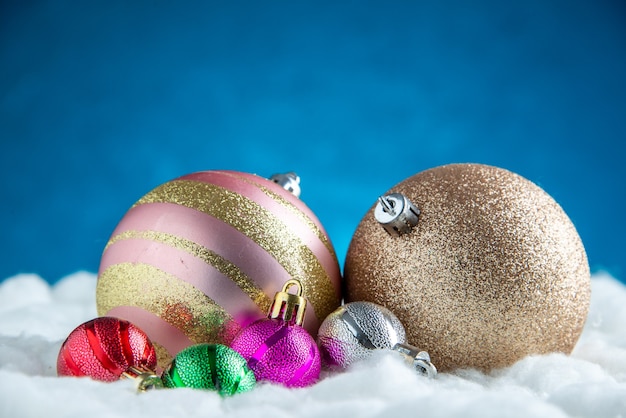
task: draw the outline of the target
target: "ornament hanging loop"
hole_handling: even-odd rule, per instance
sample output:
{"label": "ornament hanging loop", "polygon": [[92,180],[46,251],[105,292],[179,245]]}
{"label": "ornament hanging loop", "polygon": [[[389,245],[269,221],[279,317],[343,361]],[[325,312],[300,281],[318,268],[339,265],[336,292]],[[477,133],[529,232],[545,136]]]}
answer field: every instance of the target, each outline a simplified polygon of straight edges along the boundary
{"label": "ornament hanging loop", "polygon": [[133,380],[136,386],[138,392],[144,392],[149,390],[163,388],[163,383],[160,377],[151,370],[138,367],[131,367],[121,374],[121,378],[124,378]]}
{"label": "ornament hanging loop", "polygon": [[407,362],[411,364],[416,371],[429,378],[434,378],[437,374],[437,368],[431,363],[429,354],[425,351],[420,351],[415,347],[409,344],[396,343],[392,349],[393,350],[398,352],[404,356]]}
{"label": "ornament hanging loop", "polygon": [[[304,291],[301,282],[295,279],[289,279],[284,285],[281,291],[276,293],[268,316],[272,319],[281,319],[287,322],[297,325],[301,325],[303,324],[306,307],[306,300],[303,296]],[[293,287],[297,287],[297,294],[288,293],[289,288]]]}
{"label": "ornament hanging loop", "polygon": [[375,219],[379,222],[390,235],[397,236],[410,233],[413,228],[417,225],[418,219],[420,212],[419,208],[412,203],[406,196],[400,193],[392,193],[387,195],[379,197],[377,204],[374,210]]}

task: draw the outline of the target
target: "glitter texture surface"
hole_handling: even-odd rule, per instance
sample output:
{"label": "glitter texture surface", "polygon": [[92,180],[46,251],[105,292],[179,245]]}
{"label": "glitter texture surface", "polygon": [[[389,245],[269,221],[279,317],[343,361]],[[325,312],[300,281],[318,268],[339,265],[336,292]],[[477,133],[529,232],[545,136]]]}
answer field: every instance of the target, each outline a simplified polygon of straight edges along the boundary
{"label": "glitter texture surface", "polygon": [[163,372],[162,379],[165,387],[172,388],[178,388],[183,387],[218,391],[223,396],[228,396],[238,393],[245,392],[254,388],[256,381],[253,373],[248,367],[245,360],[235,351],[223,345],[217,344],[198,344],[186,348],[178,354]]}
{"label": "glitter texture surface", "polygon": [[330,275],[307,245],[294,235],[290,228],[264,208],[244,196],[213,184],[189,180],[179,179],[161,185],[139,200],[136,205],[147,204],[154,202],[167,202],[189,207],[224,221],[253,240],[274,257],[292,277],[302,282],[308,290],[307,297],[322,319],[339,305],[340,297],[336,293]]}
{"label": "glitter texture surface", "polygon": [[570,353],[582,331],[590,302],[590,274],[585,250],[573,224],[563,210],[547,193],[531,182],[504,169],[476,164],[454,164],[431,169],[408,178],[388,191],[405,194],[421,211],[418,224],[410,234],[392,238],[374,219],[372,207],[359,224],[349,247],[345,265],[346,301],[366,300],[383,305],[396,314],[406,329],[408,342],[428,352],[440,371],[464,368],[493,369],[511,364],[527,355],[554,352]]}
{"label": "glitter texture surface", "polygon": [[271,299],[236,265],[230,262],[209,249],[192,241],[166,233],[155,231],[139,231],[129,230],[112,237],[107,244],[107,248],[114,243],[121,240],[134,239],[140,239],[167,244],[169,246],[186,252],[202,260],[207,264],[212,266],[220,272],[231,279],[262,311],[267,311],[271,303]]}
{"label": "glitter texture surface", "polygon": [[303,387],[311,385],[318,380],[321,369],[321,363],[320,354],[315,341],[302,326],[292,325],[279,319],[261,319],[243,329],[234,339],[231,347],[238,352],[247,360],[258,381],[264,380],[285,385],[289,387]]}
{"label": "glitter texture surface", "polygon": [[310,313],[304,326],[314,336],[323,318],[341,304],[341,277],[337,259],[329,239],[318,220],[305,204],[270,180],[249,174],[230,171],[203,171],[184,176],[160,185],[138,200],[118,224],[106,246],[101,259],[96,297],[98,312],[102,316],[114,311],[133,323],[137,319],[158,349],[159,367],[163,367],[178,351],[192,343],[230,344],[235,334],[244,326],[265,316],[276,288],[289,279],[298,279],[306,287]]}
{"label": "glitter texture surface", "polygon": [[320,326],[317,338],[323,365],[330,368],[345,368],[354,362],[369,357],[374,349],[390,349],[397,343],[402,343],[406,342],[405,330],[398,318],[388,309],[374,303],[358,301],[345,304],[336,310],[327,317]]}
{"label": "glitter texture surface", "polygon": [[[113,308],[119,306],[135,306],[156,314],[182,331],[195,343],[208,342],[215,343],[225,341],[230,342],[239,328],[231,316],[221,307],[203,293],[192,286],[150,265],[125,263],[113,265],[99,275],[96,291],[98,314],[105,315]],[[163,360],[168,362],[175,353],[170,353],[170,357]],[[163,362],[160,358],[159,366],[164,367]]]}
{"label": "glitter texture surface", "polygon": [[[301,201],[299,207],[294,203],[299,200],[288,191],[289,199],[273,190],[271,190],[258,180],[262,180],[266,185],[266,180],[257,176],[241,173],[229,172],[225,172],[243,181],[248,182],[259,188],[259,190],[278,203],[295,216],[312,231],[324,245],[335,260],[337,260],[334,248],[327,234],[322,225],[310,218],[304,211],[307,209]],[[285,189],[280,188],[281,192]]]}

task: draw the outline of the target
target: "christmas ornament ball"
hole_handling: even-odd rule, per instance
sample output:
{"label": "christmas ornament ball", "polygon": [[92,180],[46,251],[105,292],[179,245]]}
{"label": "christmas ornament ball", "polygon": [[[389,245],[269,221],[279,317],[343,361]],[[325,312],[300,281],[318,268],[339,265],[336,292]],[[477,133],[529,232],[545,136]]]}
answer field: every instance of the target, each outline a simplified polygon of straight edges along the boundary
{"label": "christmas ornament ball", "polygon": [[[502,168],[478,164],[451,164],[423,171],[394,186],[362,219],[351,241],[346,258],[344,276],[347,301],[370,301],[391,309],[404,324],[408,341],[428,352],[440,371],[448,371],[459,368],[477,368],[485,371],[509,365],[528,355],[555,352],[570,353],[582,332],[590,302],[590,272],[584,247],[572,222],[554,199],[531,181]],[[402,220],[400,228],[393,228],[392,217]],[[413,206],[402,200],[405,196]]]}
{"label": "christmas ornament ball", "polygon": [[[319,351],[315,341],[302,326],[306,316],[307,304],[302,283],[296,279],[291,279],[284,284],[281,291],[276,292],[273,302],[269,310],[267,318],[257,320],[240,331],[232,343],[232,348],[241,354],[246,360],[258,380],[265,380],[291,387],[303,387],[315,383],[319,377],[321,366]],[[295,293],[289,291],[295,289]]]}
{"label": "christmas ornament ball", "polygon": [[318,332],[317,338],[323,365],[330,368],[346,368],[354,362],[369,357],[374,349],[391,349],[398,343],[405,343],[405,330],[401,322],[391,311],[384,307],[371,302],[355,301],[346,304],[338,308],[323,321]]}
{"label": "christmas ornament ball", "polygon": [[313,384],[318,380],[321,369],[321,362],[319,350],[315,341],[304,328],[276,318],[270,319],[265,318],[257,321],[242,330],[235,338],[231,347],[245,358],[253,371],[258,381],[267,381],[281,384],[288,387],[305,387]]}
{"label": "christmas ornament ball", "polygon": [[248,391],[255,387],[256,382],[254,374],[248,367],[246,361],[236,352],[230,348],[220,344],[208,344],[204,343],[187,347],[177,354],[163,372],[161,378],[165,387],[170,388],[179,388],[183,387],[218,391],[223,396],[228,396]]}
{"label": "christmas ornament ball", "polygon": [[310,312],[304,325],[314,336],[324,317],[339,306],[341,298],[339,265],[330,239],[316,216],[297,196],[299,178],[291,173],[273,177],[275,181],[242,172],[217,170],[193,173],[165,183],[151,191],[132,206],[118,224],[104,249],[99,269],[96,296],[98,314],[119,317],[132,322],[145,331],[155,345],[161,369],[184,347],[199,343],[229,344],[242,327],[265,316],[276,288],[289,279],[298,279],[306,286]]}
{"label": "christmas ornament ball", "polygon": [[100,317],[81,324],[71,332],[61,346],[57,359],[57,372],[59,376],[88,376],[96,380],[110,382],[118,380],[123,374],[131,369],[135,369],[139,371],[152,371],[156,366],[157,359],[154,347],[144,332],[140,329],[127,321],[109,317]]}

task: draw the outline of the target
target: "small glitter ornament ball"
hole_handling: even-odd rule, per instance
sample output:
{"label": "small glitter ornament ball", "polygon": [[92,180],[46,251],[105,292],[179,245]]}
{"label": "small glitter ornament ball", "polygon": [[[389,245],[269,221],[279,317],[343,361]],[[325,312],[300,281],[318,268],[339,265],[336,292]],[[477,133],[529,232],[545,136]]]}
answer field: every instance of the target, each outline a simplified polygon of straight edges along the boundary
{"label": "small glitter ornament ball", "polygon": [[163,372],[161,378],[165,387],[170,388],[180,388],[184,387],[217,391],[224,397],[251,390],[256,384],[254,373],[249,369],[245,359],[235,351],[221,344],[197,344],[186,348],[179,352]]}
{"label": "small glitter ornament ball", "polygon": [[[302,286],[297,280],[290,280],[284,286],[282,292],[277,292],[268,318],[256,321],[241,331],[235,338],[232,344],[232,348],[237,351],[247,360],[250,367],[259,381],[263,380],[281,384],[288,387],[303,387],[311,385],[318,380],[321,369],[321,362],[319,350],[315,341],[311,336],[301,325],[305,315],[306,301],[302,296]],[[292,286],[298,287],[298,294],[287,293],[288,288]]]}
{"label": "small glitter ornament ball", "polygon": [[590,303],[590,272],[584,247],[574,226],[560,206],[538,186],[516,174],[500,168],[476,164],[453,164],[427,170],[403,181],[382,196],[361,221],[351,241],[346,259],[344,276],[347,302],[365,300],[385,306],[394,312],[404,325],[408,341],[428,352],[441,372],[460,368],[477,368],[485,371],[509,365],[528,355],[555,352],[570,353],[582,332]]}
{"label": "small glitter ornament ball", "polygon": [[206,171],[187,175],[161,185],[144,196],[127,212],[114,231],[104,250],[100,264],[96,294],[98,314],[120,317],[130,321],[145,331],[155,345],[161,369],[183,348],[198,343],[219,343],[227,345],[242,327],[265,316],[275,289],[291,278],[299,279],[308,289],[307,297],[312,308],[304,325],[314,336],[324,317],[339,306],[341,300],[340,271],[333,247],[327,234],[317,218],[299,198],[299,179],[293,172],[266,179],[255,175],[231,171]]}
{"label": "small glitter ornament ball", "polygon": [[154,347],[143,331],[127,321],[109,317],[101,317],[86,322],[80,325],[72,331],[62,345],[57,360],[57,372],[59,376],[88,376],[96,380],[111,382],[120,379],[122,375],[134,368],[133,376],[145,371],[150,372],[155,370],[157,359]]}
{"label": "small glitter ornament ball", "polygon": [[331,368],[345,368],[356,361],[366,358],[376,349],[392,349],[397,343],[406,343],[405,330],[398,318],[390,311],[384,307],[370,302],[357,301],[345,304],[329,315],[322,323],[318,332],[318,340],[323,366]]}

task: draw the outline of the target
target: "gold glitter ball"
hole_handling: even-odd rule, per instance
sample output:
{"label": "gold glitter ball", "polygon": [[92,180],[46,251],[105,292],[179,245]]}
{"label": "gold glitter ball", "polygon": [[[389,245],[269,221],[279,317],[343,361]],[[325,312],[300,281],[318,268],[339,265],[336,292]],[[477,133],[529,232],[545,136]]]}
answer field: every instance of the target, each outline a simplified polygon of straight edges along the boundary
{"label": "gold glitter ball", "polygon": [[588,311],[591,293],[590,272],[585,250],[576,229],[562,208],[541,188],[521,176],[501,168],[476,164],[452,164],[427,170],[405,180],[386,192],[404,194],[419,210],[418,222],[409,233],[398,235],[388,233],[375,218],[373,206],[361,221],[351,241],[345,264],[346,301],[370,301],[386,307],[396,314],[406,329],[408,342],[428,352],[438,369],[445,372],[460,368],[475,368],[485,371],[510,365],[528,355],[556,352],[570,353],[580,336]]}

